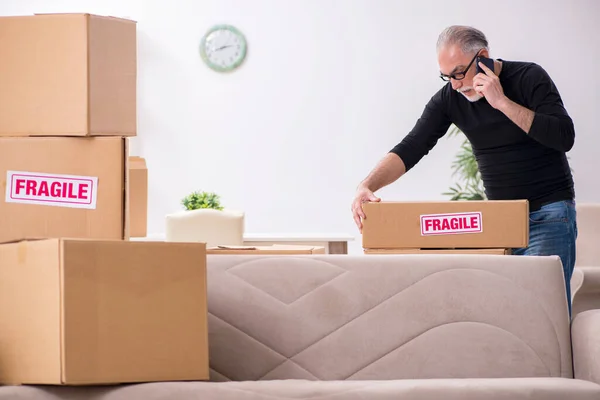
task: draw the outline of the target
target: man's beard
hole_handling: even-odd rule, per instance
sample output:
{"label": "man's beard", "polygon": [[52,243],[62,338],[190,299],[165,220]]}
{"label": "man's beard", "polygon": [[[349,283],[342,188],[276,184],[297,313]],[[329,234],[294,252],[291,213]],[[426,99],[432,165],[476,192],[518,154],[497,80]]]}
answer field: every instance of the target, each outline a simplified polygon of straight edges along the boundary
{"label": "man's beard", "polygon": [[[463,95],[468,101],[472,102],[476,102],[483,98],[483,96],[478,93],[474,91],[472,87],[464,87],[456,90]],[[471,90],[470,94],[466,96],[466,94],[462,92],[465,92],[469,90]]]}

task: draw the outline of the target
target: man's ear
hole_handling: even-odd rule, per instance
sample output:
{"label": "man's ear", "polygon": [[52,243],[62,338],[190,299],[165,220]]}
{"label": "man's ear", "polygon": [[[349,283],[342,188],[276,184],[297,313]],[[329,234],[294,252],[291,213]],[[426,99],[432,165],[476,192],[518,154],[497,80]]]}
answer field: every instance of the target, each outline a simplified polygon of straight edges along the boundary
{"label": "man's ear", "polygon": [[482,49],[484,50],[481,50],[479,54],[481,57],[490,58],[489,55],[489,53],[487,49]]}

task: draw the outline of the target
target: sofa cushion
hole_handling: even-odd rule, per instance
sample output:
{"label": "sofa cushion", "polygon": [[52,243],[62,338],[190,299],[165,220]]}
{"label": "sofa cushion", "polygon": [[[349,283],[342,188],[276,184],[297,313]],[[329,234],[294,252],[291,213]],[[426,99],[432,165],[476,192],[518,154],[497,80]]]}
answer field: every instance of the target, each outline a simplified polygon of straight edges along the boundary
{"label": "sofa cushion", "polygon": [[598,400],[600,396],[600,385],[586,381],[561,378],[511,378],[503,379],[400,380],[394,381],[312,381],[294,380],[246,382],[224,382],[154,383],[102,388],[46,387],[0,387],[0,400],[149,400],[276,400],[289,399],[300,400],[304,399],[317,400],[394,400],[398,399],[407,400],[517,400],[521,399],[536,400]]}
{"label": "sofa cushion", "polygon": [[493,255],[312,255],[302,256],[208,255],[209,344],[212,381],[270,380],[274,379],[353,380],[443,378],[572,377],[569,321],[562,268],[559,257],[544,257]]}

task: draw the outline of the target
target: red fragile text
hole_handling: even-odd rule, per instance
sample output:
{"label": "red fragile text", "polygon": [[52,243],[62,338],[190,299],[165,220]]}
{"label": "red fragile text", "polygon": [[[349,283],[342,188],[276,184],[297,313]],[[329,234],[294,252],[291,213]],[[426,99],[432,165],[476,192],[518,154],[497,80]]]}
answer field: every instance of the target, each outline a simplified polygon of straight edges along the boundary
{"label": "red fragile text", "polygon": [[476,213],[446,214],[421,216],[421,231],[423,235],[448,234],[465,233],[482,232],[481,221],[481,213]]}
{"label": "red fragile text", "polygon": [[79,181],[69,182],[53,180],[28,179],[24,178],[17,178],[15,181],[14,194],[17,196],[26,196],[63,199],[75,199],[84,200],[89,199],[91,182]]}
{"label": "red fragile text", "polygon": [[73,175],[51,174],[42,172],[14,171],[8,170],[7,175],[7,184],[5,198],[6,202],[14,203],[88,209],[96,209],[98,185],[98,177]]}

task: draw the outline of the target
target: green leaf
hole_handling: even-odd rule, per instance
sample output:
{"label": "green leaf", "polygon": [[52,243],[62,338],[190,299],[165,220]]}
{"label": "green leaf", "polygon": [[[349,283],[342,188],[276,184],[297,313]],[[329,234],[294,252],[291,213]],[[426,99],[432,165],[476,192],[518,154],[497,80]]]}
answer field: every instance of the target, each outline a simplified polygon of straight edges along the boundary
{"label": "green leaf", "polygon": [[[455,160],[451,163],[452,177],[458,178],[458,182],[446,192],[442,193],[445,196],[450,196],[452,201],[469,200],[483,200],[487,199],[476,159],[471,145],[466,136],[459,148]],[[448,131],[448,137],[455,137],[464,133],[457,127],[452,124]]]}
{"label": "green leaf", "polygon": [[223,207],[220,202],[220,197],[216,193],[210,192],[199,191],[195,191],[185,197],[181,200],[181,204],[183,205],[186,210],[209,209],[223,210]]}

